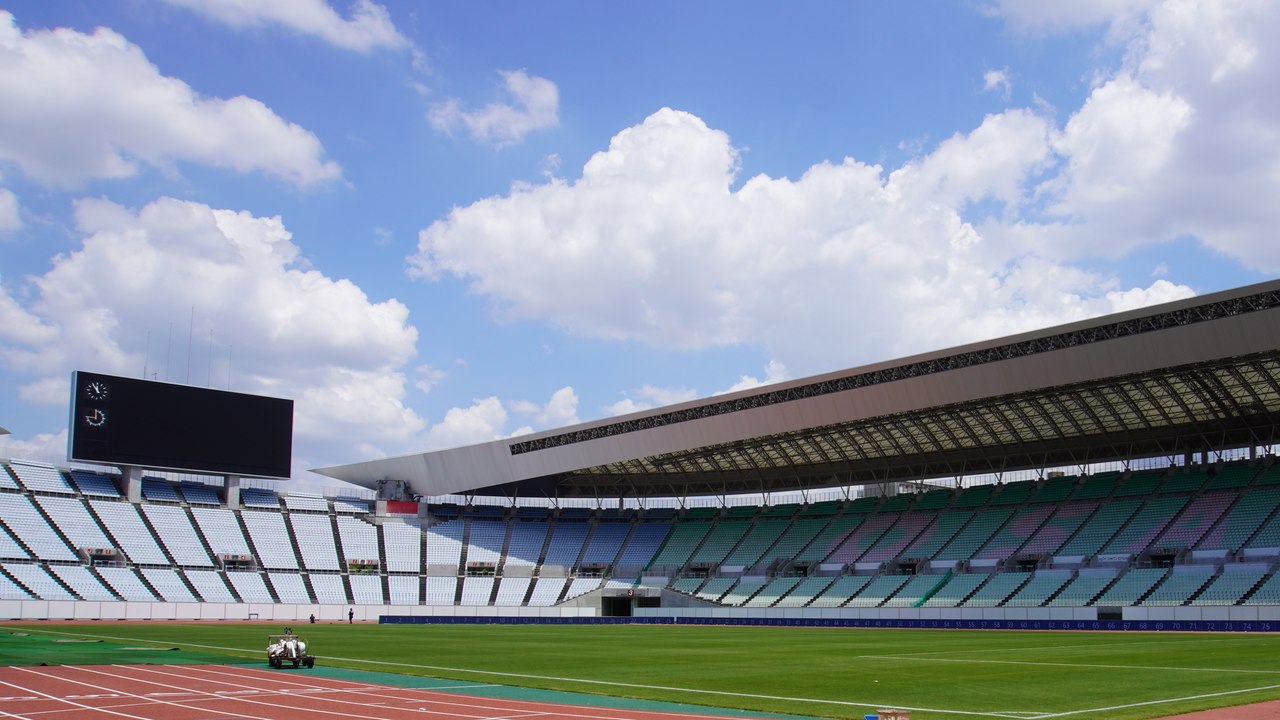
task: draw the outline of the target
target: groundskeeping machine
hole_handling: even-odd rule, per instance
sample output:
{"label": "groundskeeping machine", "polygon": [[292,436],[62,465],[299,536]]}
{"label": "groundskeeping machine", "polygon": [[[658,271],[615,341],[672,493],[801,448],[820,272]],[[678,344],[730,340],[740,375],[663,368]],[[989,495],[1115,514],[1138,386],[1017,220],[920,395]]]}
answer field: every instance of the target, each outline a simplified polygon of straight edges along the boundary
{"label": "groundskeeping machine", "polygon": [[303,667],[310,668],[314,667],[315,657],[309,653],[307,643],[299,636],[293,633],[290,628],[285,628],[285,634],[269,635],[267,651],[269,666],[273,668],[281,668],[290,663],[293,668]]}

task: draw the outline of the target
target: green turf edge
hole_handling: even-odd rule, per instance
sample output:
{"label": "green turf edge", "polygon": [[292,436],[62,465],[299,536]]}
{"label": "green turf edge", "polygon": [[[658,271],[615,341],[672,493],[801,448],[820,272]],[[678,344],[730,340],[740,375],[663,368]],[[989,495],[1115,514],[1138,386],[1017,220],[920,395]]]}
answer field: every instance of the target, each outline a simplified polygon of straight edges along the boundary
{"label": "green turf edge", "polygon": [[[782,720],[815,720],[809,716],[766,713],[701,705],[644,700],[606,695],[598,695],[486,683],[480,684],[429,677],[318,665],[314,668],[302,670],[283,669],[276,672],[289,673],[300,673],[347,681],[454,693],[470,696],[590,707],[752,718],[776,718]],[[238,666],[257,667],[262,663],[237,663]]]}

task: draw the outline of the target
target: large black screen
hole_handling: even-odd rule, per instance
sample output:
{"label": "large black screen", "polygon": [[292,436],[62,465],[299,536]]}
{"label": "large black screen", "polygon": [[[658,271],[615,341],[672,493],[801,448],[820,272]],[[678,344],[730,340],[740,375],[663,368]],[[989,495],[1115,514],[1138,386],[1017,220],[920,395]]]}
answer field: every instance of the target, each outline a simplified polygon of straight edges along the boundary
{"label": "large black screen", "polygon": [[286,478],[291,476],[293,401],[226,391],[78,371],[73,373],[68,460],[257,477]]}

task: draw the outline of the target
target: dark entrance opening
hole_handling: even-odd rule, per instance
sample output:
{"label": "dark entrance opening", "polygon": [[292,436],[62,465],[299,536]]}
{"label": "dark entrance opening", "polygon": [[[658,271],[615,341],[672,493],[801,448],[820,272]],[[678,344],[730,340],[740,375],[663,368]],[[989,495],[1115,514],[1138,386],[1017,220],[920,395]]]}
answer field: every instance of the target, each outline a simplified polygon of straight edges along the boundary
{"label": "dark entrance opening", "polygon": [[606,617],[632,617],[632,599],[629,597],[604,597],[602,600],[602,615]]}

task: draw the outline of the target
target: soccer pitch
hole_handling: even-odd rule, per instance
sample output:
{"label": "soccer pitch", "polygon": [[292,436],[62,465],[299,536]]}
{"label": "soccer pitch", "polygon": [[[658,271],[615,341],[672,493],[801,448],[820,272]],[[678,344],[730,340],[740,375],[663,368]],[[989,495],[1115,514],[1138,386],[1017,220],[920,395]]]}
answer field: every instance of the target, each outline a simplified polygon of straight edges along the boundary
{"label": "soccer pitch", "polygon": [[[907,709],[919,720],[954,718],[1106,718],[1110,720],[1156,718],[1194,710],[1280,699],[1280,635],[1234,634],[1031,632],[618,625],[596,626],[532,625],[319,625],[293,626],[309,640],[320,665],[673,702],[818,717],[857,718],[886,706]],[[228,663],[265,659],[266,634],[280,632],[278,625],[225,622],[216,624],[117,624],[21,626],[4,630],[153,643],[194,651],[226,654]]]}

